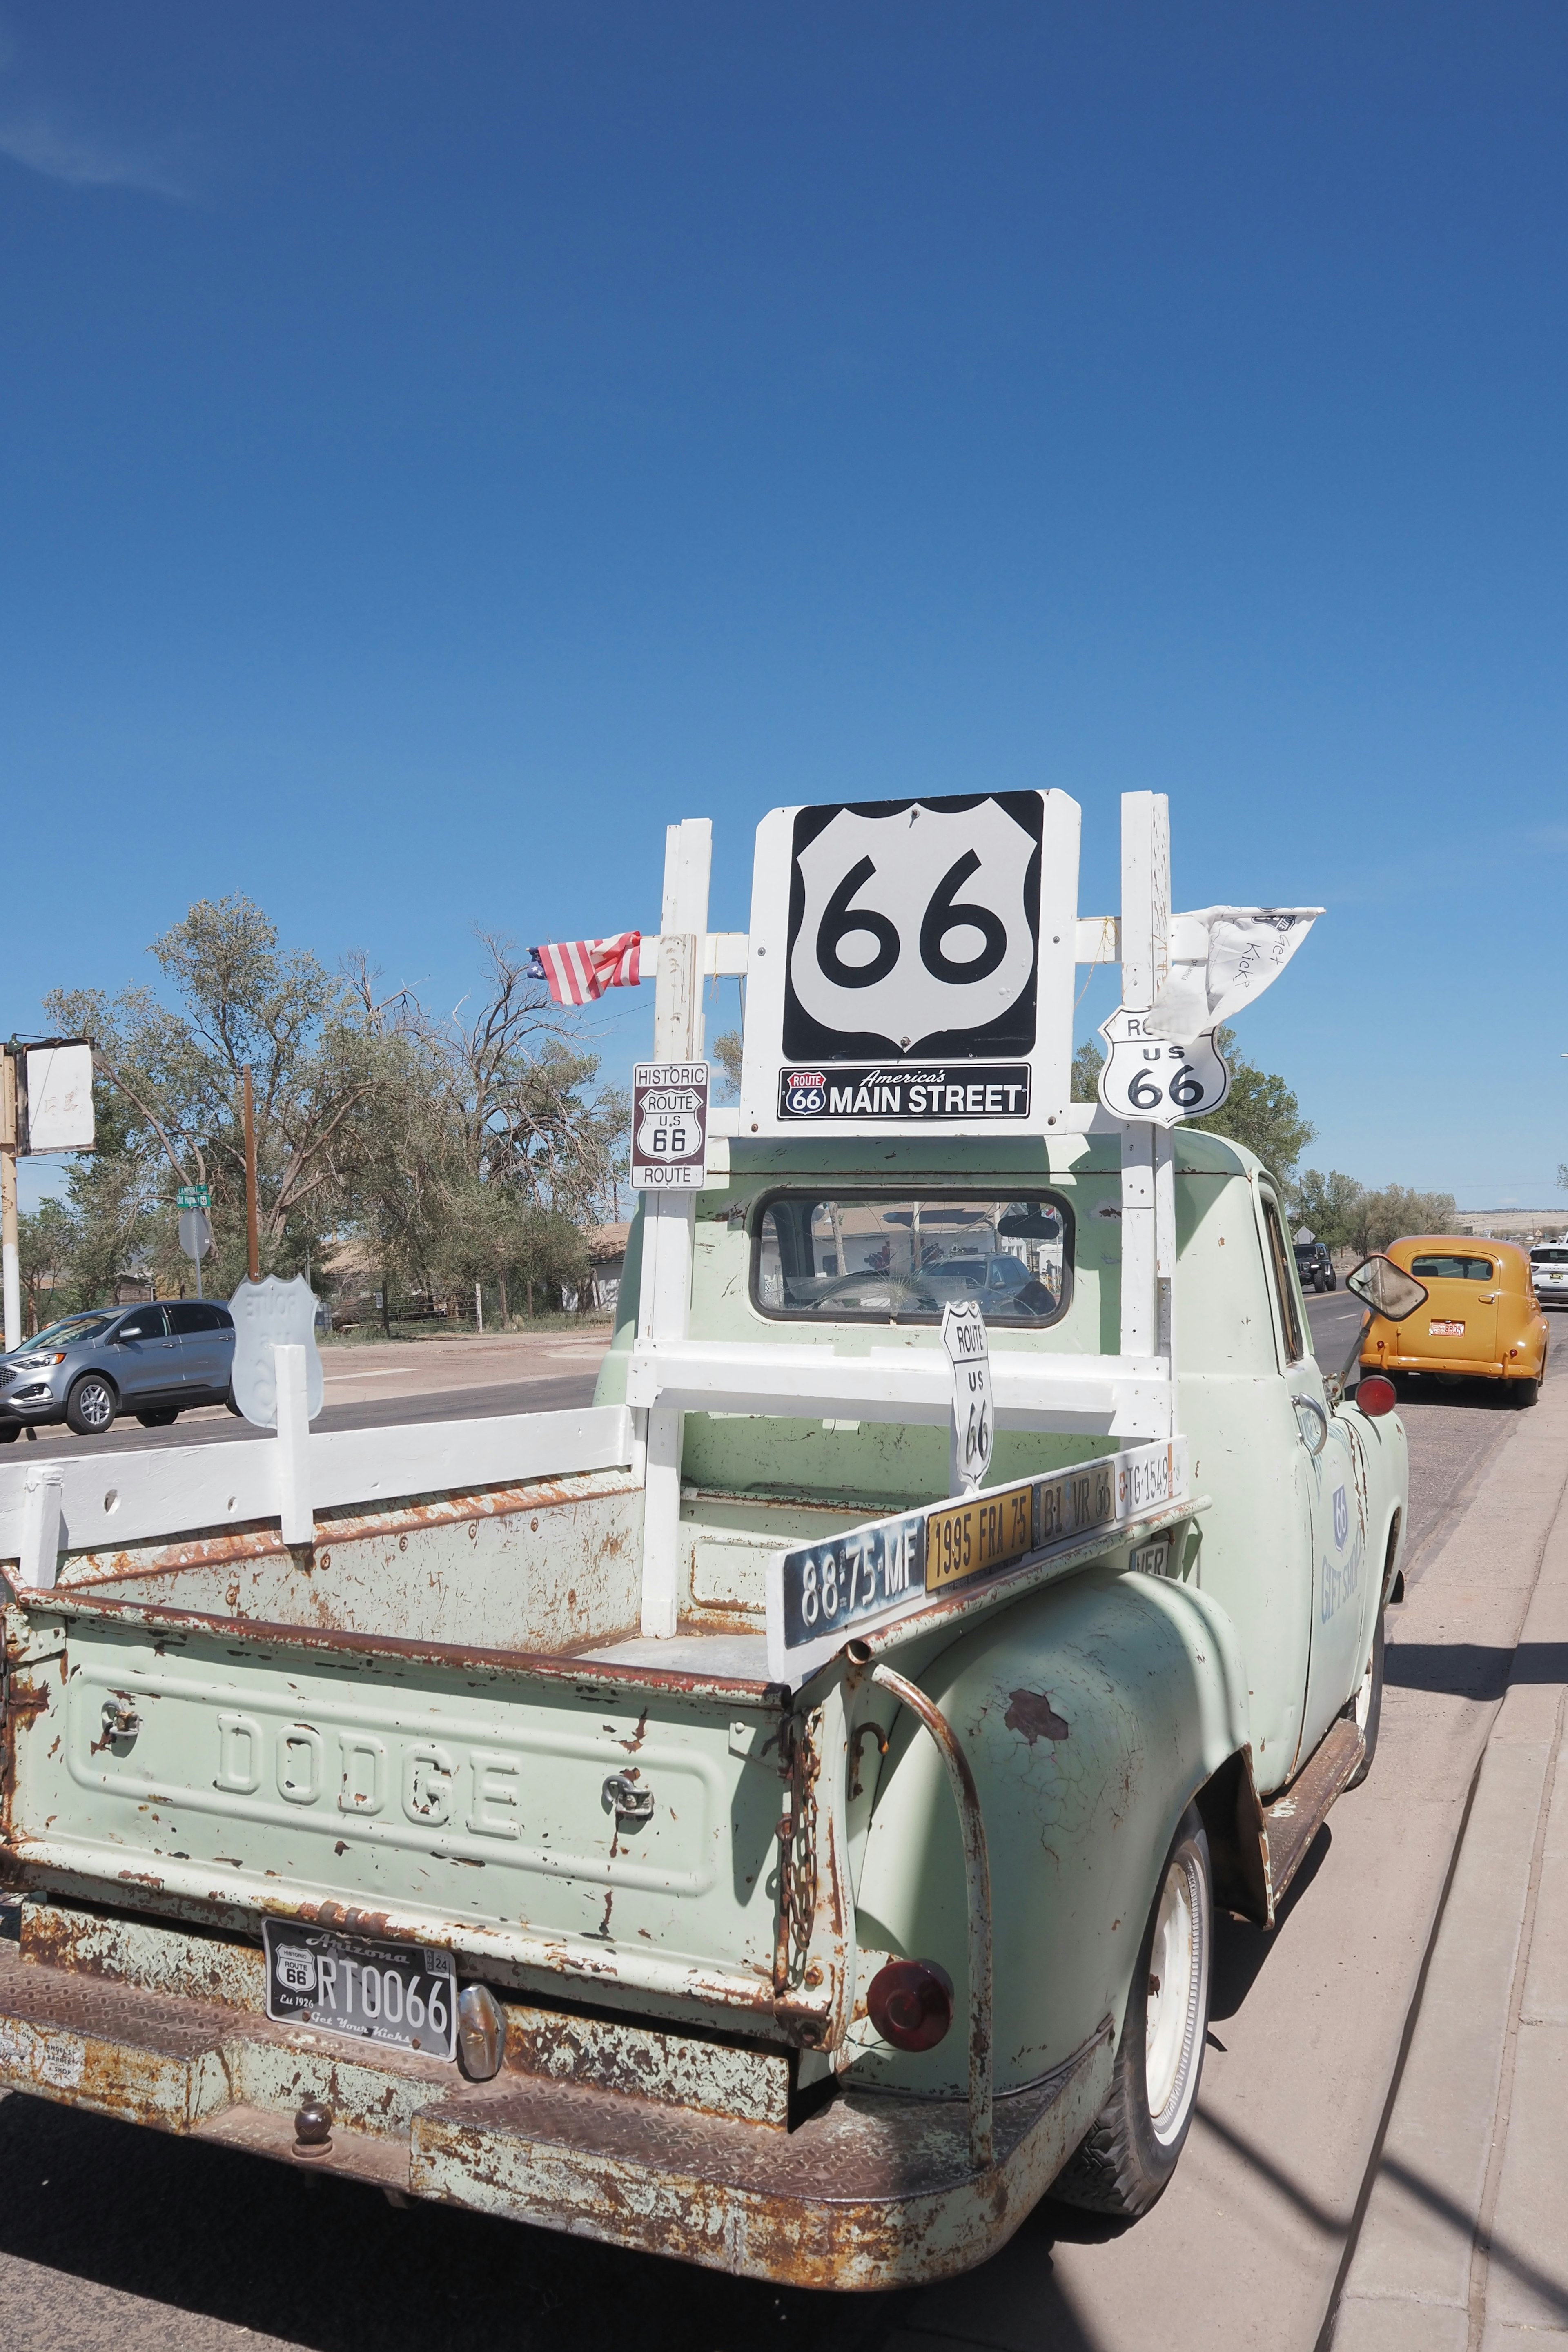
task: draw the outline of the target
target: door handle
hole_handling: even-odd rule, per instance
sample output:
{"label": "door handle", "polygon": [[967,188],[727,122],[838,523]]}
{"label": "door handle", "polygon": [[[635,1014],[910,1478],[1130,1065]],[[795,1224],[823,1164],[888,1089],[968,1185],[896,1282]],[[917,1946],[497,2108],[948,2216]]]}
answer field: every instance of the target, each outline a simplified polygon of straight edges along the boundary
{"label": "door handle", "polygon": [[1323,1451],[1329,1434],[1329,1416],[1323,1406],[1311,1397],[1299,1393],[1291,1398],[1298,1423],[1299,1435],[1311,1456],[1315,1458]]}

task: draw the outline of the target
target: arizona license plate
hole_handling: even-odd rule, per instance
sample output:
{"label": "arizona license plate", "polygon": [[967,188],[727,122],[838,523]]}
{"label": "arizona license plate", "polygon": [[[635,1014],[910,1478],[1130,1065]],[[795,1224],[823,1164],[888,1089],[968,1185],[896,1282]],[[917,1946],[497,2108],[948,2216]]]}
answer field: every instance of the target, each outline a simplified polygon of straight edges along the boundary
{"label": "arizona license plate", "polygon": [[1463,1335],[1466,1324],[1461,1320],[1443,1320],[1436,1319],[1429,1322],[1429,1335],[1436,1337],[1458,1337]]}
{"label": "arizona license plate", "polygon": [[269,2019],[451,2059],[455,2054],[456,2009],[455,1964],[451,1954],[436,1948],[371,1941],[267,1919],[263,1924],[267,1972],[267,2012]]}

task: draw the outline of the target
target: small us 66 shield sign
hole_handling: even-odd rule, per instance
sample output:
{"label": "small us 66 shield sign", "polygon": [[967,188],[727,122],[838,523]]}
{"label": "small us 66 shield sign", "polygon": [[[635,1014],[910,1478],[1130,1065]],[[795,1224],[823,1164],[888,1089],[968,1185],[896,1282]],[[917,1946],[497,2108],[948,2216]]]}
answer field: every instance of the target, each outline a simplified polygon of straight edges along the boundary
{"label": "small us 66 shield sign", "polygon": [[704,1061],[687,1064],[637,1065],[634,1069],[631,1184],[637,1190],[701,1189],[706,1181],[706,1150],[710,1095],[710,1066]]}

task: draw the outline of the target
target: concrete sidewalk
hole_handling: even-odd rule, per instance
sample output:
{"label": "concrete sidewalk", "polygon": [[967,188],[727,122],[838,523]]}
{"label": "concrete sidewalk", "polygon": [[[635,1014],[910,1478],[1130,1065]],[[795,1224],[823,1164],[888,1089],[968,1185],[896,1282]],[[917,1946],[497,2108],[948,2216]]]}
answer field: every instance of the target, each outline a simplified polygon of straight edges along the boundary
{"label": "concrete sidewalk", "polygon": [[1336,2352],[1516,2352],[1544,2338],[1568,2343],[1568,1763],[1562,1753],[1568,1681],[1568,1509],[1551,1529],[1502,1702],[1486,1745],[1432,1947],[1331,2336]]}

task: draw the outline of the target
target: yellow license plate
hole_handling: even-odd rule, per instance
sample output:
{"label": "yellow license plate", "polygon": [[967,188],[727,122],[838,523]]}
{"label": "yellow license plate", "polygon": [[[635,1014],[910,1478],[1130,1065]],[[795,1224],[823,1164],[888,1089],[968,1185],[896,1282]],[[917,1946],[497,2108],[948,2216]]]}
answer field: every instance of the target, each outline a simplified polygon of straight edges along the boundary
{"label": "yellow license plate", "polygon": [[977,1496],[932,1513],[927,1522],[925,1585],[928,1591],[977,1574],[1001,1569],[1026,1556],[1033,1547],[1033,1488],[1027,1487]]}

